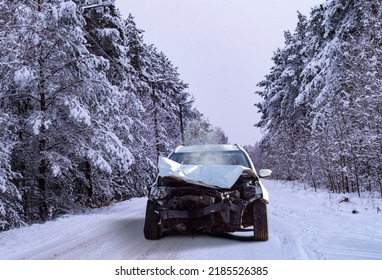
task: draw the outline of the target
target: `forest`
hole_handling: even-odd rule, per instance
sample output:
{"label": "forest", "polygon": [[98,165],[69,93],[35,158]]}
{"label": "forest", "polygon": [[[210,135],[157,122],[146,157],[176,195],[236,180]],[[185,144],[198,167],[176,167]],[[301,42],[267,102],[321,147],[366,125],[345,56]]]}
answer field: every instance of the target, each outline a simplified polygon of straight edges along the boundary
{"label": "forest", "polygon": [[19,226],[53,219],[63,214],[89,208],[105,206],[113,202],[144,195],[147,187],[155,178],[158,155],[166,154],[178,144],[224,143],[229,141],[221,129],[212,125],[193,105],[194,98],[187,90],[188,86],[180,77],[177,69],[166,55],[151,44],[145,43],[142,30],[136,26],[133,15],[123,19],[113,1],[91,0],[11,0],[0,0],[0,232]]}
{"label": "forest", "polygon": [[330,0],[312,9],[309,17],[298,13],[298,24],[293,32],[285,31],[285,45],[274,52],[273,66],[263,81],[259,83],[260,90],[257,92],[264,100],[256,105],[263,117],[256,125],[266,132],[259,146],[258,152],[261,156],[261,164],[271,166],[277,179],[307,181],[315,189],[322,188],[339,193],[355,192],[359,195],[369,194],[381,197],[382,193],[382,11],[381,1],[369,0]]}
{"label": "forest", "polygon": [[[133,15],[123,19],[113,0],[0,0],[0,231],[53,219],[63,214],[90,208],[106,206],[113,202],[145,195],[147,186],[155,179],[158,156],[168,154],[175,146],[183,144],[227,143],[228,139],[222,129],[214,126],[193,105],[194,98],[170,59],[153,45],[144,41],[144,31],[136,26]],[[297,13],[297,25],[294,31],[285,31],[285,44],[274,51],[272,68],[258,84],[257,93],[263,100],[255,105],[262,118],[256,125],[264,131],[264,138],[253,146],[246,146],[257,168],[272,168],[274,179],[308,182],[313,190],[324,189],[338,193],[353,193],[382,197],[382,9],[380,1],[370,0],[328,0],[312,9],[308,16]]]}

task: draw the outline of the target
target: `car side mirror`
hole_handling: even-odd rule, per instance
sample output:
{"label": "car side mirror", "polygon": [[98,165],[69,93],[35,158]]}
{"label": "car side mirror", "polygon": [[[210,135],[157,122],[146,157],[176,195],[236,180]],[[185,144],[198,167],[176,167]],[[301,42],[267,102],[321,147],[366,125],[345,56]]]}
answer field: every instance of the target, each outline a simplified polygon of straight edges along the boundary
{"label": "car side mirror", "polygon": [[260,169],[259,172],[259,177],[262,178],[269,177],[272,173],[273,172],[269,169]]}

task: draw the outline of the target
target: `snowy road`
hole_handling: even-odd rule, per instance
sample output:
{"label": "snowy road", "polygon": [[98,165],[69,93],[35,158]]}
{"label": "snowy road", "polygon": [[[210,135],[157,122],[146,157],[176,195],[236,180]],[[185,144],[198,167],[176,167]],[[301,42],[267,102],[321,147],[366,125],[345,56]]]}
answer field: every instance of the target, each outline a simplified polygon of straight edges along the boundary
{"label": "snowy road", "polygon": [[[0,233],[0,259],[121,259],[264,259],[268,260],[303,259],[382,259],[382,214],[377,213],[377,208],[382,209],[382,199],[365,198],[361,199],[347,195],[351,202],[339,202],[346,196],[321,192],[306,191],[301,185],[274,181],[265,181],[271,200],[269,208],[270,239],[266,242],[256,242],[251,240],[251,233],[229,234],[218,236],[198,235],[194,236],[180,235],[168,235],[157,241],[146,240],[142,235],[146,198],[139,198],[119,203],[104,209],[97,209],[81,215],[69,215],[51,222]],[[359,214],[352,214],[352,210],[357,210]]]}

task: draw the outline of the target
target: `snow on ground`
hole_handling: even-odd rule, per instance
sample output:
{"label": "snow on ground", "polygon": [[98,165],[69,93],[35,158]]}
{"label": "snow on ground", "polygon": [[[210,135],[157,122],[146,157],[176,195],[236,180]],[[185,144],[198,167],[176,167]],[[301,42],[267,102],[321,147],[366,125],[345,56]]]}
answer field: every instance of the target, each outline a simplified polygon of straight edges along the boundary
{"label": "snow on ground", "polygon": [[[382,199],[368,197],[361,199],[352,194],[334,194],[323,191],[314,192],[310,189],[305,190],[303,184],[267,180],[263,182],[270,193],[269,220],[270,240],[265,242],[251,241],[251,233],[224,234],[219,236],[199,235],[192,236],[171,234],[157,241],[146,240],[143,236],[143,228],[146,198],[136,198],[102,209],[95,209],[79,215],[68,215],[51,222],[34,225],[0,233],[0,259],[87,259],[91,260],[102,259],[181,259],[185,260],[202,259],[261,259],[265,260],[320,259],[354,259],[382,259],[382,213],[378,213],[378,209],[382,209]],[[346,197],[350,202],[341,202]],[[359,213],[353,214],[353,209]]]}

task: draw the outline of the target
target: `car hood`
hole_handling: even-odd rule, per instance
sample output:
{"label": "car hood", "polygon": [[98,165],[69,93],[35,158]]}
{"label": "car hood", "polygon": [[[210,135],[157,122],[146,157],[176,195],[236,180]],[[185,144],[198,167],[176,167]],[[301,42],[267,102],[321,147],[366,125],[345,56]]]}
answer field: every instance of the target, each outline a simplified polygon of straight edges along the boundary
{"label": "car hood", "polygon": [[159,167],[159,177],[174,177],[190,183],[201,185],[209,187],[230,188],[234,185],[238,178],[245,172],[252,175],[257,179],[257,175],[250,169],[240,165],[194,165],[180,164],[167,158],[159,157],[158,165]]}

